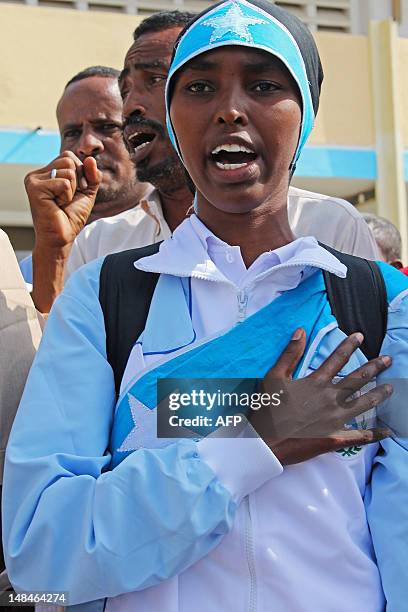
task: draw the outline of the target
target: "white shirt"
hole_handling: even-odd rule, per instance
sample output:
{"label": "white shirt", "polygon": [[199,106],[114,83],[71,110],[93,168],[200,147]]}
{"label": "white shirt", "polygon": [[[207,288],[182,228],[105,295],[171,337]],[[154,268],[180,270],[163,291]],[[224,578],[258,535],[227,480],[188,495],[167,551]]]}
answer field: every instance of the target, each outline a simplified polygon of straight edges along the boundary
{"label": "white shirt", "polygon": [[83,265],[99,257],[129,249],[136,248],[162,241],[169,237],[171,233],[167,223],[164,218],[159,195],[157,190],[153,190],[133,208],[112,217],[103,218],[93,222],[84,228],[77,237],[73,245],[67,265],[66,278]]}
{"label": "white shirt", "polygon": [[[370,230],[358,211],[349,203],[343,200],[290,187],[288,195],[288,215],[291,228],[295,236],[315,236],[319,241],[343,252],[371,259],[378,259],[377,247]],[[158,191],[153,189],[136,207],[113,217],[100,219],[85,227],[74,242],[67,266],[66,278],[82,265],[102,256],[125,250],[144,246],[164,240],[170,236],[170,230],[164,218]]]}

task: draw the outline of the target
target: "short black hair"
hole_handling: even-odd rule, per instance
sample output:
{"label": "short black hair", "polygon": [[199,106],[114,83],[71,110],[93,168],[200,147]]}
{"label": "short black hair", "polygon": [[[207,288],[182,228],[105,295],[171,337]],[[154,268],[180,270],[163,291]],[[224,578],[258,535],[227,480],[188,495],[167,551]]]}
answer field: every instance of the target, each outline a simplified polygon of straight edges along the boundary
{"label": "short black hair", "polygon": [[119,76],[120,71],[114,68],[106,66],[99,66],[92,66],[84,69],[75,75],[69,80],[65,86],[64,90],[66,90],[72,83],[92,77],[113,78],[117,80]]}
{"label": "short black hair", "polygon": [[133,36],[135,42],[142,34],[158,32],[175,27],[179,27],[183,28],[190,23],[190,22],[196,15],[196,13],[174,10],[170,11],[163,11],[155,13],[143,20],[134,31]]}

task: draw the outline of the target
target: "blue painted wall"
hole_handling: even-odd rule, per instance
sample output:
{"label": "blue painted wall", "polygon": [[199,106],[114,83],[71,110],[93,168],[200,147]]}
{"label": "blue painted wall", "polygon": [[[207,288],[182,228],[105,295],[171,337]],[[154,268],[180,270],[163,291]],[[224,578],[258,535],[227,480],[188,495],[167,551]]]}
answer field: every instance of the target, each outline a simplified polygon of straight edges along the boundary
{"label": "blue painted wall", "polygon": [[[374,150],[331,146],[310,146],[305,148],[299,161],[296,173],[297,176],[310,177],[359,179],[374,180],[377,174],[376,163],[376,155]],[[59,153],[59,136],[57,132],[45,132],[39,129],[34,131],[20,130],[0,130],[0,163],[27,164],[42,166],[46,164]],[[404,157],[405,176],[408,181],[408,151]]]}

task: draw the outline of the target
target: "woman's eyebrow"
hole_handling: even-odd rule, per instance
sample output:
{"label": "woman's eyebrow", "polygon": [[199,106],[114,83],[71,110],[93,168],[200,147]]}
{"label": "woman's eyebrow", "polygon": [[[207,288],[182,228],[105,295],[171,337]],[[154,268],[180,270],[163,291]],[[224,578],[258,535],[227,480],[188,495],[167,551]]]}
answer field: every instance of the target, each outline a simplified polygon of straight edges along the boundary
{"label": "woman's eyebrow", "polygon": [[[267,58],[260,60],[255,59],[254,61],[249,61],[244,64],[244,69],[250,71],[255,71],[260,72],[275,69],[276,67],[276,63],[275,59],[271,57],[271,59]],[[185,68],[186,71],[190,70],[203,71],[209,71],[217,68],[219,64],[216,62],[200,58],[192,59]]]}
{"label": "woman's eyebrow", "polygon": [[186,67],[186,71],[189,70],[208,71],[213,69],[217,67],[218,63],[214,62],[200,58],[198,58],[190,61]]}
{"label": "woman's eyebrow", "polygon": [[272,59],[270,60],[266,59],[264,60],[245,63],[244,68],[247,70],[260,72],[275,69],[276,67],[276,62]]}

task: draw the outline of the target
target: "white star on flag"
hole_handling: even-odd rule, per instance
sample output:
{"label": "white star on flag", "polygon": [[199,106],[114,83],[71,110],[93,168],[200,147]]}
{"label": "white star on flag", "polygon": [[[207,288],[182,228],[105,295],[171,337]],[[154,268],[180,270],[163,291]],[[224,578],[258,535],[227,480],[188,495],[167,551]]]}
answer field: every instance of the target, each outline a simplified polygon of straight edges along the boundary
{"label": "white star on flag", "polygon": [[136,450],[140,448],[148,448],[164,446],[168,444],[170,440],[157,438],[157,427],[156,420],[157,410],[147,408],[144,404],[140,402],[132,395],[128,393],[128,400],[134,426],[118,450],[118,452],[128,452]]}
{"label": "white star on flag", "polygon": [[202,24],[202,25],[215,28],[210,39],[210,44],[215,42],[230,32],[234,33],[240,38],[249,43],[253,43],[253,38],[247,27],[251,25],[263,24],[267,25],[267,22],[259,18],[245,16],[237,4],[233,4],[226,14],[209,19]]}

